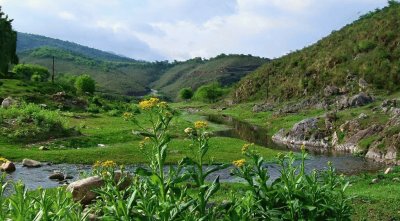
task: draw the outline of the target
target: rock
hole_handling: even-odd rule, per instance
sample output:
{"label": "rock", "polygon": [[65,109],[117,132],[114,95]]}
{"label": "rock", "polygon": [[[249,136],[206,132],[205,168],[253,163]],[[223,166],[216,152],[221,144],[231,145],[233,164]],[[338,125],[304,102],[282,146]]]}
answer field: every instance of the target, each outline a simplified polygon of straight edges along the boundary
{"label": "rock", "polygon": [[400,182],[400,178],[394,177],[396,178],[391,179],[393,180],[391,181]]}
{"label": "rock", "polygon": [[45,151],[48,150],[49,150],[49,148],[44,146],[41,146],[37,149]]}
{"label": "rock", "polygon": [[357,117],[360,119],[364,119],[368,118],[368,115],[364,114],[366,113],[362,113]]}
{"label": "rock", "polygon": [[386,175],[392,172],[393,170],[393,168],[392,167],[388,167],[385,171],[384,174]]}
{"label": "rock", "polygon": [[96,195],[92,190],[99,188],[104,185],[104,182],[100,177],[96,176],[92,176],[94,177],[90,177],[80,180],[76,181],[68,185],[67,190],[71,192],[73,197],[74,201],[78,202],[78,200],[81,204],[86,205],[96,198]]}
{"label": "rock", "polygon": [[368,83],[362,78],[360,78],[358,82],[358,84],[361,90],[362,89],[363,90],[367,88],[368,87]]}
{"label": "rock", "polygon": [[303,144],[308,149],[320,152],[324,152],[328,151],[329,144],[327,140],[325,139],[326,135],[320,131],[318,127],[318,123],[319,119],[315,118],[309,118],[301,121],[295,124],[289,132],[285,132],[283,128],[277,133],[272,136],[272,140],[276,143],[285,145],[290,148],[299,149]]}
{"label": "rock", "polygon": [[347,151],[353,153],[355,153],[359,152],[358,143],[359,141],[363,139],[379,133],[379,132],[383,130],[383,127],[379,125],[372,125],[372,126],[366,129],[362,130],[359,131],[352,136],[347,139],[344,144],[342,144],[334,146],[334,149],[340,151]]}
{"label": "rock", "polygon": [[45,104],[39,104],[40,107],[44,109],[46,109],[48,106]]}
{"label": "rock", "polygon": [[62,181],[65,179],[65,175],[63,173],[59,172],[56,172],[54,173],[49,176],[49,179],[55,180]]}
{"label": "rock", "polygon": [[369,103],[373,102],[373,98],[370,96],[362,92],[356,95],[355,95],[349,99],[349,105],[352,107],[363,106]]}
{"label": "rock", "polygon": [[371,183],[374,184],[378,183],[379,181],[379,179],[377,178],[373,178],[375,179],[372,179]]}
{"label": "rock", "polygon": [[[96,176],[92,176],[84,179],[73,182],[72,183],[68,185],[67,190],[71,192],[73,197],[74,201],[78,202],[78,200],[81,204],[86,205],[90,203],[96,198],[96,194],[92,190],[100,188],[104,185],[104,181],[100,177]],[[123,173],[126,177],[126,179],[121,183],[119,187],[120,189],[124,189],[128,187],[131,183],[132,181],[132,176],[127,173]],[[122,175],[121,171],[115,171],[115,175],[114,179],[117,184],[120,180]]]}
{"label": "rock", "polygon": [[11,107],[11,106],[16,104],[16,102],[13,98],[9,97],[8,97],[4,99],[1,104],[2,108],[7,108]]}
{"label": "rock", "polygon": [[66,175],[65,178],[66,179],[73,179],[74,177],[70,175]]}
{"label": "rock", "polygon": [[339,139],[336,131],[335,130],[332,136],[332,138],[331,145],[334,146],[335,146],[339,144]]}
{"label": "rock", "polygon": [[252,109],[252,111],[257,113],[258,112],[272,111],[274,107],[272,104],[266,103],[264,104],[255,104]]}
{"label": "rock", "polygon": [[335,95],[338,95],[340,92],[339,88],[335,86],[327,86],[324,90],[324,96],[327,97]]}
{"label": "rock", "polygon": [[0,170],[5,172],[7,173],[11,173],[15,171],[16,169],[15,164],[13,162],[9,161],[8,161],[4,163],[0,166]]}
{"label": "rock", "polygon": [[102,144],[98,144],[98,147],[105,147],[107,145]]}
{"label": "rock", "polygon": [[23,159],[22,163],[24,167],[33,168],[41,167],[43,165],[38,161],[37,161],[30,159]]}

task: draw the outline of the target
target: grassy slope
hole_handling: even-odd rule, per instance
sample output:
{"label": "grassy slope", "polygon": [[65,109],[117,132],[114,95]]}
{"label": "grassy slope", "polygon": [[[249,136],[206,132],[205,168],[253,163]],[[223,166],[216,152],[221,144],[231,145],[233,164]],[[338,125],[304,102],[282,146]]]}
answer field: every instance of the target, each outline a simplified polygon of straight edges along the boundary
{"label": "grassy slope", "polygon": [[243,55],[237,55],[221,56],[221,55],[209,60],[194,59],[179,63],[162,75],[161,78],[152,84],[156,88],[170,97],[174,98],[178,95],[179,90],[186,87],[190,87],[194,90],[200,86],[217,80],[223,86],[231,85],[239,81],[245,75],[254,70],[267,61],[267,59]]}
{"label": "grassy slope", "polygon": [[[362,77],[375,88],[394,91],[399,89],[400,77],[399,73],[400,67],[400,49],[398,45],[400,41],[400,3],[392,3],[392,6],[364,15],[360,19],[338,31],[332,32],[332,34],[309,47],[274,60],[264,65],[253,73],[248,75],[240,82],[233,95],[237,101],[242,101],[266,99],[269,77],[270,86],[268,99],[287,99],[304,96],[305,90],[307,95],[322,94],[326,85],[346,86],[352,92],[358,92],[358,79]],[[352,81],[345,78],[350,74],[356,78]]]}

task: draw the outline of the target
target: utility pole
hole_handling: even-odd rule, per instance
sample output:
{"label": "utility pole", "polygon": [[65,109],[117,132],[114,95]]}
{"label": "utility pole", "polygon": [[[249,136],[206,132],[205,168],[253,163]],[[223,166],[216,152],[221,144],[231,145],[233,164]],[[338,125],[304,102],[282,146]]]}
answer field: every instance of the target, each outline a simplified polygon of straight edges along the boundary
{"label": "utility pole", "polygon": [[53,55],[52,60],[52,83],[54,84],[55,70],[55,58]]}

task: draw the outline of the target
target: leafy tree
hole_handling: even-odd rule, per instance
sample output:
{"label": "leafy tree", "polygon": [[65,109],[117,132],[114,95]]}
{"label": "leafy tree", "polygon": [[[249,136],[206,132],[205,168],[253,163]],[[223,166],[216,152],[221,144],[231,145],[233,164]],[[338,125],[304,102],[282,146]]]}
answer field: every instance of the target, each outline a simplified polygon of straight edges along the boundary
{"label": "leafy tree", "polygon": [[37,81],[45,81],[49,78],[50,74],[47,68],[39,65],[27,64],[19,64],[15,66],[14,65],[13,71],[16,75],[17,78],[21,79]]}
{"label": "leafy tree", "polygon": [[80,94],[86,93],[93,94],[95,90],[95,80],[92,79],[89,75],[85,74],[78,76],[75,82],[75,87],[78,93],[82,93]]}
{"label": "leafy tree", "polygon": [[13,31],[11,23],[13,20],[8,18],[8,16],[4,14],[1,10],[1,5],[0,7],[0,75],[4,76],[7,74],[10,63],[14,64],[18,63],[18,58],[16,54],[16,47],[17,35],[15,31]]}
{"label": "leafy tree", "polygon": [[188,100],[192,98],[194,93],[193,94],[193,90],[190,88],[184,88],[180,90],[179,95],[180,98],[186,100]]}
{"label": "leafy tree", "polygon": [[196,99],[207,102],[213,102],[218,101],[216,100],[224,95],[224,89],[222,89],[219,83],[211,83],[200,87],[196,90],[195,97]]}

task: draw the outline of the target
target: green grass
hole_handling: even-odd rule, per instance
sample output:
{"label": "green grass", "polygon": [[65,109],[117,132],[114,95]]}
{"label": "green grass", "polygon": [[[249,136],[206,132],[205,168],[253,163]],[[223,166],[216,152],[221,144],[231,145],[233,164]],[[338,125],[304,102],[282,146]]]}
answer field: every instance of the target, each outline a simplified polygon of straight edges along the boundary
{"label": "green grass", "polygon": [[[56,163],[74,163],[91,164],[98,160],[113,160],[121,164],[128,164],[143,163],[147,160],[139,148],[139,143],[142,138],[132,134],[132,130],[136,127],[131,123],[123,120],[122,117],[111,117],[104,115],[78,114],[79,117],[69,117],[70,125],[79,127],[83,135],[77,137],[58,139],[26,146],[19,144],[10,144],[2,141],[0,147],[0,156],[3,156],[11,160],[18,161],[24,158],[30,158],[42,161],[48,161]],[[183,130],[193,125],[193,121],[200,119],[202,117],[182,115],[175,118],[172,123],[170,132],[173,138],[174,138],[170,145],[170,152],[166,162],[173,164],[186,156],[191,156],[190,140],[186,139]],[[211,147],[209,153],[208,159],[214,163],[229,162],[242,158],[241,152],[241,148],[245,141],[231,138],[215,137],[210,140]],[[278,151],[258,146],[257,149],[267,160],[272,160]],[[217,130],[224,128],[220,125],[210,124],[210,131]],[[139,115],[138,120],[145,123],[148,117],[144,115]],[[43,151],[37,148],[41,146],[51,147],[49,151]],[[98,144],[104,144],[106,147],[98,147]]]}
{"label": "green grass", "polygon": [[[392,178],[400,178],[400,169],[398,166],[393,174],[383,175],[383,173],[372,175],[367,174],[354,177],[348,190],[348,193],[354,196],[353,204],[355,211],[353,216],[353,220],[400,220],[400,181],[396,181]],[[371,184],[371,180],[377,177],[380,177],[380,181],[376,184]]]}

